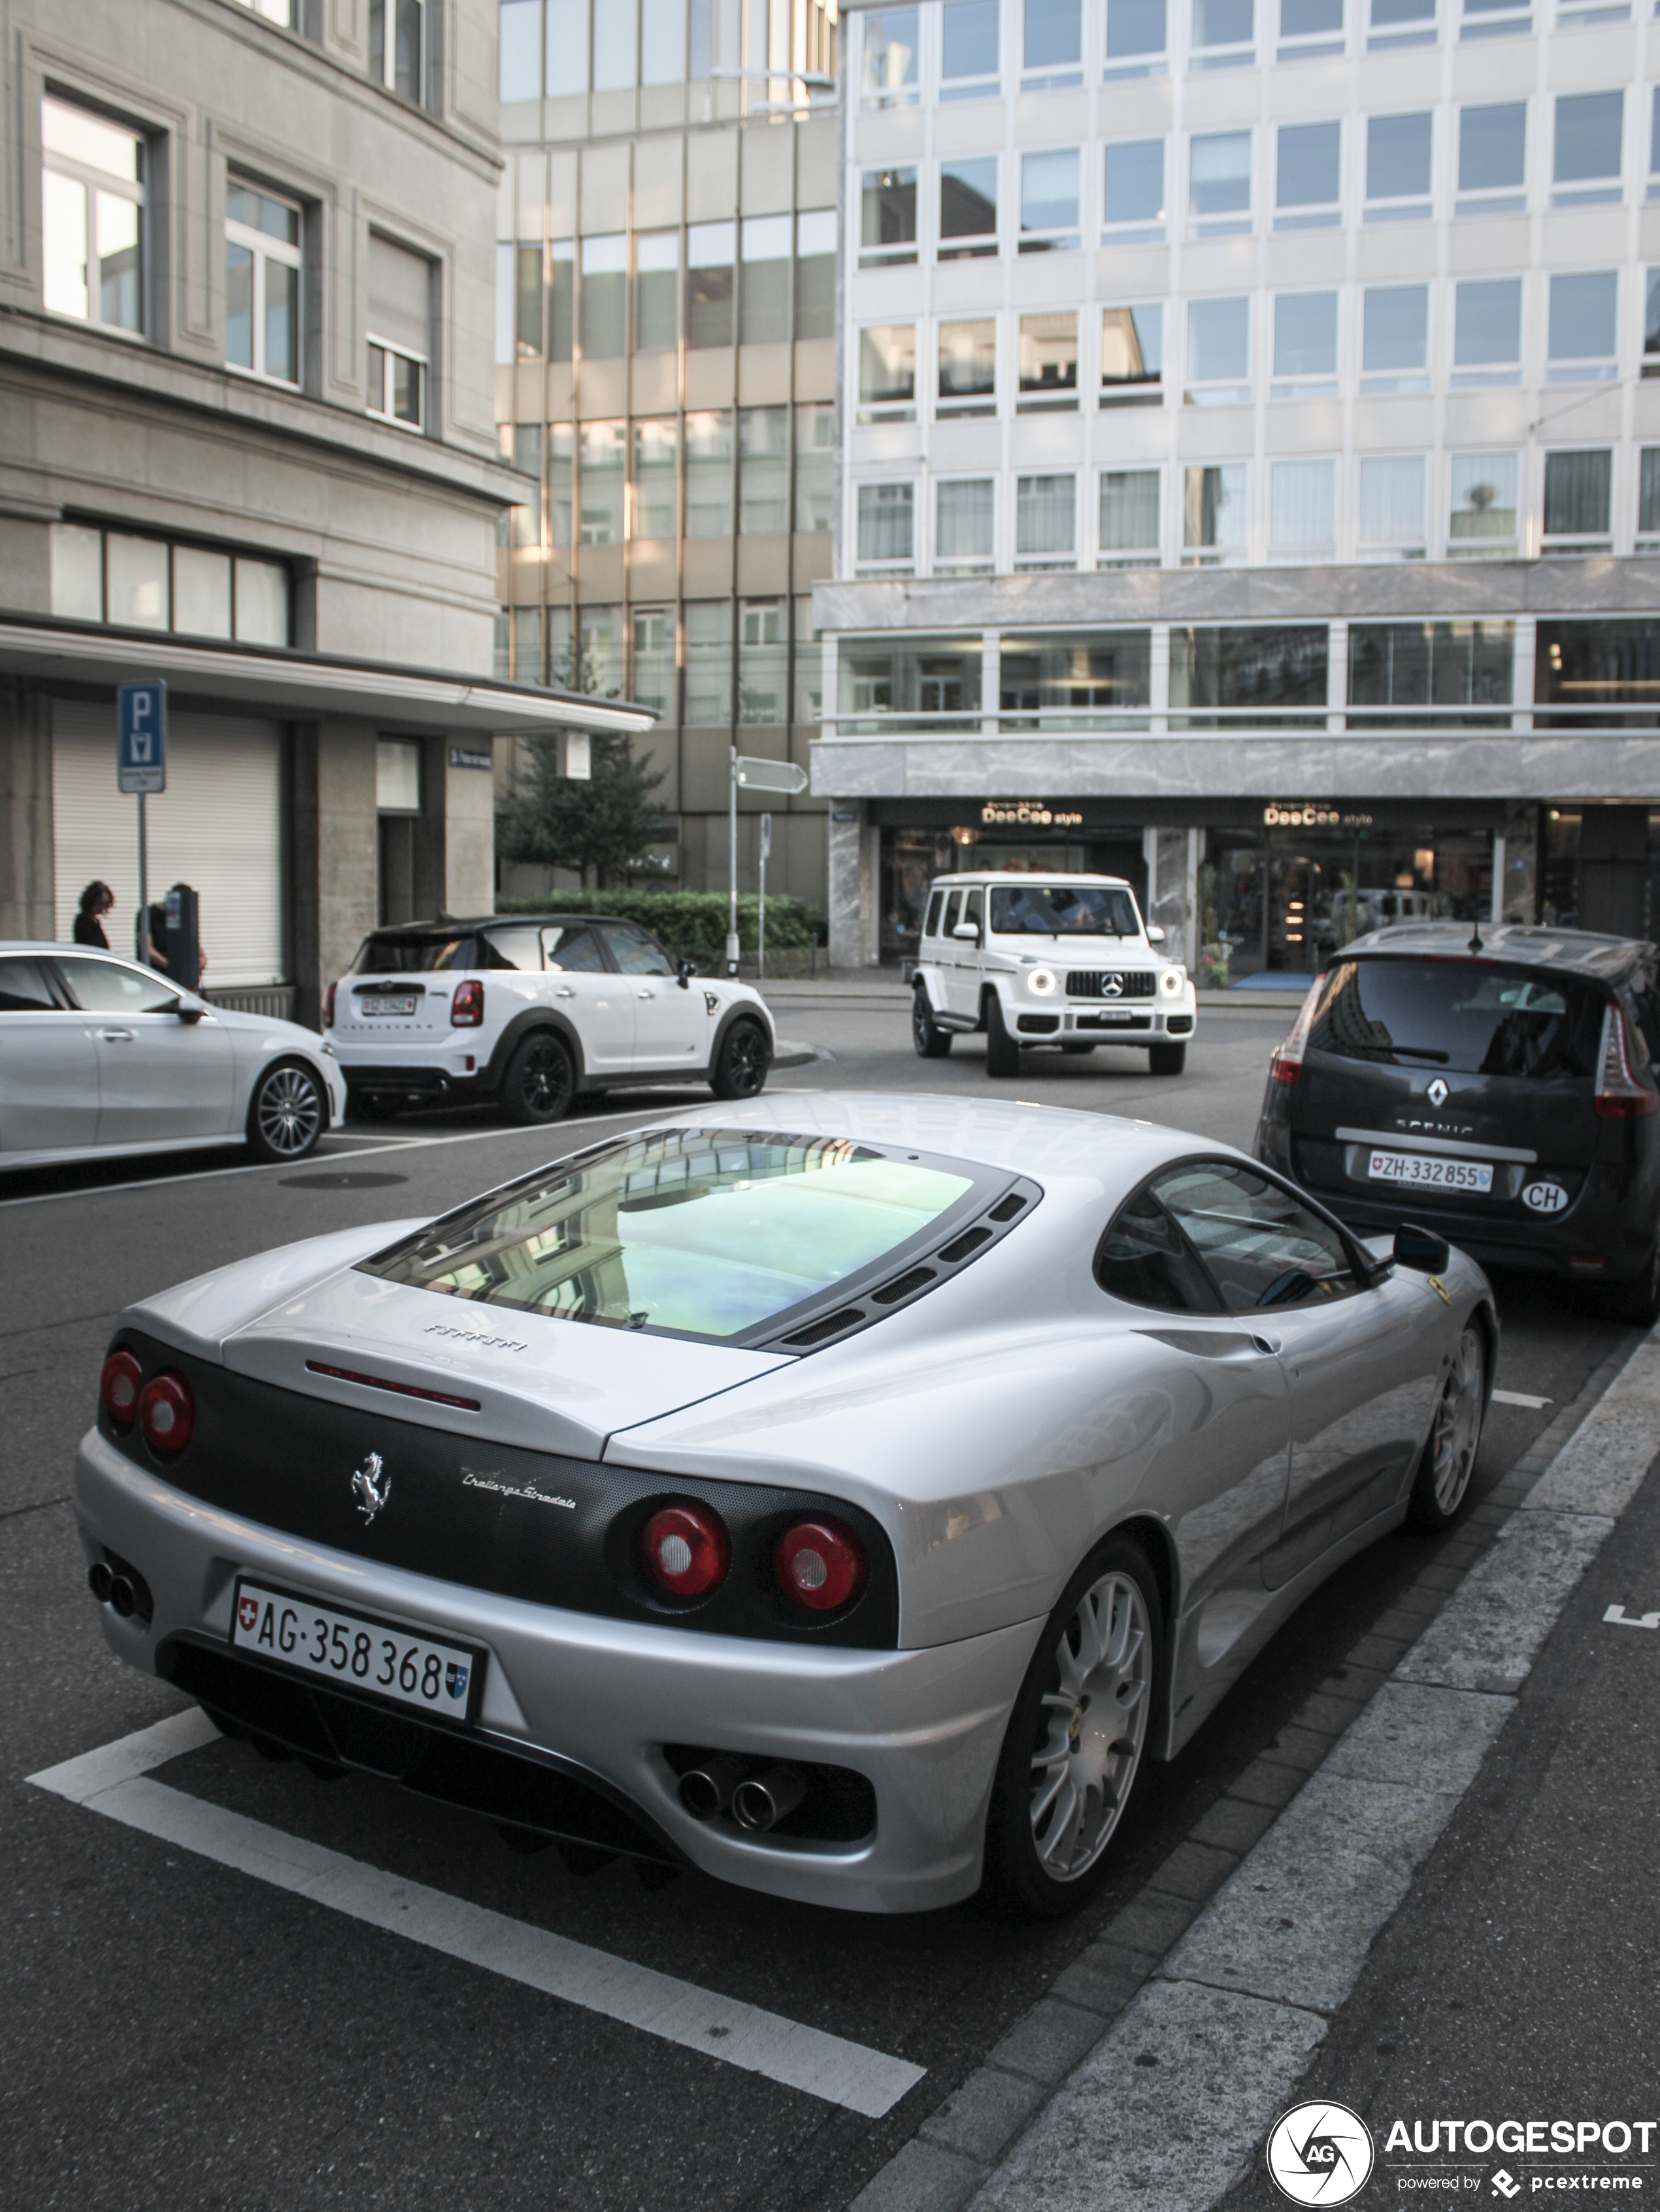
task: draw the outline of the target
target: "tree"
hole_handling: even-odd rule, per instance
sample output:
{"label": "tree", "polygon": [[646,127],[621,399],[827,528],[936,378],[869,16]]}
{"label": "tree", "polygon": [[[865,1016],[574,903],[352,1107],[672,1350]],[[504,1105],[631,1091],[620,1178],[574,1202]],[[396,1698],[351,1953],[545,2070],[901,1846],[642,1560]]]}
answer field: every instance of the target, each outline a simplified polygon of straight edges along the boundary
{"label": "tree", "polygon": [[505,860],[575,869],[587,889],[592,869],[596,887],[604,888],[651,839],[659,817],[649,797],[666,779],[666,770],[652,771],[645,762],[635,760],[631,736],[594,733],[591,738],[591,777],[586,781],[571,780],[560,773],[559,739],[552,735],[529,739],[530,759],[496,815],[496,852]]}

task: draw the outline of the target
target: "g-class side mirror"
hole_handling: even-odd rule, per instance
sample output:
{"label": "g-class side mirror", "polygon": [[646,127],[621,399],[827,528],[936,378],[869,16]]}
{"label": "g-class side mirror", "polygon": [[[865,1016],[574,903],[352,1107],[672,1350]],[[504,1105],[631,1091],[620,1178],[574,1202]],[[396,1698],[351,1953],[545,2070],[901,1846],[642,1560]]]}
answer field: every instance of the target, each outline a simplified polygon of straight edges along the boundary
{"label": "g-class side mirror", "polygon": [[1146,926],[1145,933],[1146,939],[1150,945],[1163,945],[1166,940],[1166,931],[1160,926],[1150,923]]}
{"label": "g-class side mirror", "polygon": [[1393,1249],[1395,1261],[1401,1265],[1429,1275],[1444,1273],[1450,1262],[1450,1247],[1446,1239],[1433,1232],[1415,1224],[1402,1224],[1395,1233]]}
{"label": "g-class side mirror", "polygon": [[977,926],[970,922],[959,922],[952,932],[952,937],[958,940],[978,944],[980,933]]}

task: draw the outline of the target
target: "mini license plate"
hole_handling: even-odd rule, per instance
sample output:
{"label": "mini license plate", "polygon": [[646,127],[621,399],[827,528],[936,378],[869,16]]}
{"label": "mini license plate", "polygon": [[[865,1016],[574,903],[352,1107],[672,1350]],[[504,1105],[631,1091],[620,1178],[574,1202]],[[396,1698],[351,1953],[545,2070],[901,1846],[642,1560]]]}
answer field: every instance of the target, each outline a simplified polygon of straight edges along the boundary
{"label": "mini license plate", "polygon": [[1369,1178],[1403,1184],[1487,1194],[1491,1193],[1493,1170],[1490,1164],[1374,1150],[1370,1153],[1367,1171]]}
{"label": "mini license plate", "polygon": [[357,1000],[360,1013],[368,1016],[411,1016],[416,1012],[418,1001],[415,996],[384,997],[363,996]]}
{"label": "mini license plate", "polygon": [[350,1613],[249,1580],[239,1580],[235,1590],[231,1640],[234,1650],[306,1675],[321,1677],[386,1701],[458,1722],[471,1722],[477,1708],[484,1668],[484,1654],[475,1649],[411,1633],[386,1622]]}

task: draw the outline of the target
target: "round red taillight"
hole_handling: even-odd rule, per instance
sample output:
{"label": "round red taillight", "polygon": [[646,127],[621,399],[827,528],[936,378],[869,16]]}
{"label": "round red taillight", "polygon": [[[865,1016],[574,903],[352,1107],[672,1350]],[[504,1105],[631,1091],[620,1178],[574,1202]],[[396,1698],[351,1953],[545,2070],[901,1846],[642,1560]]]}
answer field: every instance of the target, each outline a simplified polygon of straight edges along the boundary
{"label": "round red taillight", "polygon": [[153,1452],[164,1458],[176,1457],[189,1443],[193,1428],[194,1411],[192,1393],[185,1378],[174,1371],[155,1376],[143,1389],[138,1402],[138,1416],[144,1439]]}
{"label": "round red taillight", "polygon": [[701,1596],[719,1585],[727,1572],[731,1552],[724,1523],[711,1508],[690,1503],[666,1507],[653,1515],[642,1534],[642,1553],[648,1571],[660,1588],[678,1596]]}
{"label": "round red taillight", "polygon": [[110,1355],[102,1368],[100,1388],[101,1401],[113,1425],[122,1429],[129,1428],[136,1417],[142,1385],[142,1370],[137,1358],[131,1352],[122,1351]]}
{"label": "round red taillight", "polygon": [[778,1583],[788,1597],[814,1611],[827,1612],[846,1605],[862,1590],[867,1568],[862,1550],[853,1533],[836,1522],[826,1519],[800,1522],[787,1530],[775,1547],[775,1561]]}

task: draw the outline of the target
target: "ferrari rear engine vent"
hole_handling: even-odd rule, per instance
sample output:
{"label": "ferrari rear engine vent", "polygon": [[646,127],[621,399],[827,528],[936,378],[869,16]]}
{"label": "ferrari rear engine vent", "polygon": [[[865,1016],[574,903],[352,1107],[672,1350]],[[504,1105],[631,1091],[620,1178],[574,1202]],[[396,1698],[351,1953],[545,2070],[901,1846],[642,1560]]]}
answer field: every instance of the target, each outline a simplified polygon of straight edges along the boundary
{"label": "ferrari rear engine vent", "polygon": [[991,1239],[993,1232],[984,1226],[977,1225],[966,1231],[943,1249],[939,1258],[948,1264],[955,1265],[966,1259]]}
{"label": "ferrari rear engine vent", "polygon": [[1009,1193],[988,1212],[987,1220],[1001,1224],[1012,1219],[1028,1204],[1027,1197],[1018,1189]]}
{"label": "ferrari rear engine vent", "polygon": [[698,1821],[775,1841],[852,1844],[867,1838],[877,1826],[875,1791],[865,1776],[847,1768],[803,1761],[784,1761],[672,1743],[664,1747],[664,1756],[678,1780],[678,1793],[684,1809]]}
{"label": "ferrari rear engine vent", "polygon": [[820,1319],[784,1340],[784,1343],[792,1347],[804,1349],[809,1348],[863,1322],[869,1317],[862,1308],[852,1307],[841,1310]]}
{"label": "ferrari rear engine vent", "polygon": [[881,1305],[892,1305],[937,1279],[937,1271],[928,1267],[916,1267],[872,1294],[873,1302]]}

